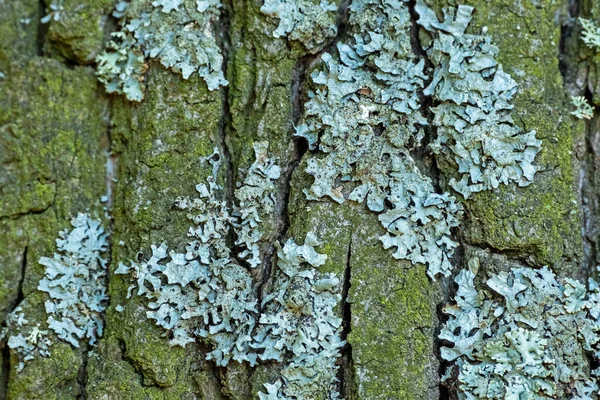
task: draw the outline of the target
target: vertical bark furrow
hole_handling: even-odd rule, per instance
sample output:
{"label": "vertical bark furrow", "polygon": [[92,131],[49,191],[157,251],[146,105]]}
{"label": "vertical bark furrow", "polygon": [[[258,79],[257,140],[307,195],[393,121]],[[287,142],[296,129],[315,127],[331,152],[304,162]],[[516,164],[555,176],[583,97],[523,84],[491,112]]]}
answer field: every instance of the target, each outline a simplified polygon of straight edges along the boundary
{"label": "vertical bark furrow", "polygon": [[352,346],[347,340],[352,328],[352,323],[351,304],[349,300],[349,294],[351,286],[352,270],[352,235],[349,239],[346,264],[342,281],[342,288],[340,305],[342,316],[342,326],[341,339],[346,342],[341,351],[340,366],[338,373],[339,387],[339,392],[342,399],[349,400],[356,399],[356,384],[352,356]]}

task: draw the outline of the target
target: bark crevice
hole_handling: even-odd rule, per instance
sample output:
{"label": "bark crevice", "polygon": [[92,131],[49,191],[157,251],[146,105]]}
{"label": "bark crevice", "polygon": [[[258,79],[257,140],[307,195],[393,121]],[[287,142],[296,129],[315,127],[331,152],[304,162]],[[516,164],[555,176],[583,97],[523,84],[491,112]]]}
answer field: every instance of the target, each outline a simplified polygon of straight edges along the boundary
{"label": "bark crevice", "polygon": [[[308,150],[308,145],[305,139],[295,137],[293,130],[290,134],[293,142],[293,150],[291,158],[283,169],[280,180],[283,182],[276,206],[275,217],[276,224],[273,237],[265,253],[264,264],[259,277],[258,288],[258,305],[262,304],[265,288],[273,273],[273,266],[276,261],[277,244],[281,242],[286,235],[290,226],[289,213],[289,200],[293,175]],[[291,102],[292,106],[291,115],[293,126],[297,125],[303,115],[305,95],[304,90],[308,71],[320,58],[323,53],[332,49],[341,38],[345,37],[349,6],[352,0],[342,0],[338,8],[336,24],[337,28],[337,35],[318,52],[314,54],[308,54],[300,58],[293,69],[291,88]]]}
{"label": "bark crevice", "polygon": [[[226,203],[229,210],[233,210],[234,202],[235,180],[235,167],[232,158],[227,138],[227,133],[231,128],[232,119],[229,99],[230,95],[230,86],[234,83],[230,82],[228,84],[219,88],[221,104],[221,113],[216,140],[222,164],[225,166],[224,187],[224,194]],[[223,76],[228,77],[228,68],[231,55],[231,42],[230,31],[231,27],[230,18],[230,14],[233,8],[231,1],[224,1],[221,9],[220,16],[217,22],[214,26],[216,43],[220,50],[223,58],[222,67]],[[235,235],[232,227],[230,227],[227,239],[228,248],[234,248]],[[240,261],[237,257],[237,252],[234,252],[232,256]]]}
{"label": "bark crevice", "polygon": [[10,350],[6,342],[2,341],[0,344],[0,354],[1,358],[0,371],[0,399],[7,399],[10,371],[11,366],[10,363]]}
{"label": "bark crevice", "polygon": [[356,398],[356,384],[354,372],[352,353],[352,346],[347,340],[351,330],[351,304],[349,301],[349,293],[351,286],[352,236],[350,236],[347,253],[346,264],[342,284],[342,298],[340,303],[342,315],[342,326],[341,339],[346,342],[341,350],[341,355],[339,359],[340,367],[338,372],[339,388],[340,396],[344,399],[350,400]]}
{"label": "bark crevice", "polygon": [[82,356],[82,362],[78,371],[76,380],[79,387],[79,392],[77,396],[77,400],[87,400],[87,393],[86,389],[87,385],[88,377],[87,369],[89,356],[88,351],[89,353],[89,345],[82,346],[81,358]]}
{"label": "bark crevice", "polygon": [[38,26],[36,34],[36,46],[37,56],[44,57],[44,46],[46,38],[48,33],[49,27],[49,23],[42,23],[41,20],[45,15],[46,5],[44,0],[38,0],[38,12],[37,17],[38,21]]}
{"label": "bark crevice", "polygon": [[[600,128],[600,120],[596,114],[593,119],[585,122],[585,129],[582,135],[575,138],[576,155],[578,163],[576,170],[578,206],[581,214],[581,234],[583,246],[583,257],[579,273],[583,279],[595,273],[594,270],[598,262],[598,239],[599,227],[597,221],[600,209],[598,202],[598,186],[595,178],[597,170],[596,160]],[[593,63],[590,59],[577,62],[580,57],[582,44],[579,37],[580,31],[577,27],[578,21],[583,5],[579,0],[568,0],[565,18],[562,22],[558,50],[559,68],[563,82],[563,87],[568,98],[575,96],[584,96],[588,102],[592,104],[593,93],[590,91],[587,79],[581,80],[581,75],[585,68],[588,75]]]}
{"label": "bark crevice", "polygon": [[[424,171],[431,180],[436,192],[440,193],[444,192],[443,175],[437,164],[437,160],[430,148],[430,144],[434,141],[437,135],[437,131],[433,123],[434,115],[431,109],[437,105],[433,98],[424,94],[424,89],[429,86],[432,78],[433,64],[423,46],[419,37],[420,26],[417,21],[420,18],[416,10],[416,0],[409,0],[408,6],[411,22],[410,35],[412,51],[417,59],[423,60],[425,64],[424,69],[427,73],[428,78],[424,83],[424,87],[419,89],[420,111],[428,121],[428,125],[422,128],[424,132],[423,139],[410,152],[420,170]],[[432,355],[438,362],[437,372],[439,381],[438,385],[439,399],[444,400],[455,399],[453,391],[441,381],[441,377],[448,367],[448,363],[442,358],[439,350],[442,344],[438,337],[441,329],[441,322],[445,320],[445,315],[441,312],[441,308],[450,301],[453,291],[453,274],[450,278],[443,277],[437,285],[440,289],[441,296],[437,298],[436,310],[438,323],[433,331],[433,345],[434,351]],[[460,244],[451,260],[452,265],[456,268],[462,264],[463,245],[457,236],[457,228],[451,238]]]}
{"label": "bark crevice", "polygon": [[[6,399],[8,391],[11,364],[10,361],[10,349],[5,337],[0,342],[0,399]],[[20,275],[17,287],[17,295],[10,308],[9,307],[8,316],[20,305],[24,298],[23,288],[26,272],[27,262],[28,246],[26,246],[23,251],[20,266]],[[6,325],[7,321],[5,320],[0,326],[1,329]]]}

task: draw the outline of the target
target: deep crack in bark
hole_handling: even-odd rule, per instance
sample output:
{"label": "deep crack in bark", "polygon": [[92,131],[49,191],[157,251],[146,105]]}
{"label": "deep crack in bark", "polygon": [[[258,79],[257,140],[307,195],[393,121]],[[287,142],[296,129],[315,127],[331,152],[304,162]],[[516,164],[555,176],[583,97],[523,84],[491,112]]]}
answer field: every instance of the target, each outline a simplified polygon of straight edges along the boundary
{"label": "deep crack in bark", "polygon": [[[0,341],[0,400],[3,400],[7,398],[11,365],[10,360],[10,351],[6,339],[6,338]],[[25,278],[27,263],[28,246],[26,246],[23,251],[20,268],[20,276],[17,288],[17,296],[9,309],[8,315],[10,315],[20,304],[24,299],[23,286]],[[1,329],[6,323],[4,320],[0,326]]]}
{"label": "deep crack in bark", "polygon": [[79,392],[77,395],[77,400],[87,400],[87,394],[86,387],[88,379],[87,369],[89,356],[88,351],[89,353],[89,344],[86,343],[81,349],[82,362],[78,371],[76,380],[79,386]]}
{"label": "deep crack in bark", "polygon": [[[225,166],[225,188],[224,193],[227,206],[229,210],[233,210],[235,184],[234,173],[235,175],[234,167],[227,139],[227,134],[232,120],[229,99],[231,81],[229,85],[219,87],[222,111],[219,126],[217,140],[217,144],[223,165]],[[230,34],[230,13],[232,9],[231,1],[224,1],[218,21],[214,24],[215,40],[221,52],[223,59],[222,68],[223,76],[228,77],[228,66],[230,58],[231,43]],[[235,236],[231,226],[227,240],[230,248],[234,248]]]}
{"label": "deep crack in bark", "polygon": [[[424,171],[431,180],[436,192],[443,193],[441,182],[442,174],[437,165],[437,161],[429,146],[437,135],[436,129],[433,123],[434,115],[430,108],[437,106],[431,96],[424,96],[423,89],[419,89],[420,112],[427,118],[428,126],[424,127],[424,136],[422,142],[410,152],[420,170]],[[441,288],[442,297],[441,302],[436,305],[438,323],[433,331],[433,340],[434,352],[432,356],[436,358],[439,364],[437,372],[439,379],[448,367],[448,362],[441,358],[439,350],[441,344],[438,337],[441,327],[441,322],[445,318],[440,308],[450,300],[453,289],[453,278],[442,278],[438,284]],[[424,87],[428,86],[431,81],[433,66],[419,38],[420,25],[417,23],[419,16],[415,8],[417,0],[410,0],[407,5],[411,19],[411,27],[410,32],[411,46],[414,56],[425,61],[425,71],[428,71],[428,78],[425,82]],[[454,267],[462,264],[462,247],[460,241],[453,234],[453,239],[459,244],[451,261]],[[440,381],[438,387],[440,400],[454,399],[454,395]]]}
{"label": "deep crack in bark", "polygon": [[350,236],[348,247],[346,262],[342,284],[342,298],[340,303],[342,315],[342,326],[341,339],[346,342],[341,351],[341,356],[339,360],[340,366],[337,376],[339,383],[339,392],[341,397],[348,400],[357,398],[356,391],[356,382],[352,354],[352,348],[351,344],[347,342],[348,336],[351,331],[351,304],[348,299],[351,285],[352,240],[352,236]]}
{"label": "deep crack in bark", "polygon": [[7,399],[8,387],[9,383],[10,367],[10,350],[6,342],[2,341],[0,344],[0,354],[1,358],[0,371],[0,400],[4,400]]}
{"label": "deep crack in bark", "polygon": [[[600,144],[600,120],[596,114],[593,119],[586,122],[584,136],[578,138],[576,155],[579,162],[578,168],[577,185],[578,205],[581,215],[581,234],[583,245],[583,258],[578,273],[584,281],[594,272],[595,267],[598,263],[598,235],[600,230],[597,221],[600,209],[598,198],[598,186],[595,178],[597,170],[597,151]],[[577,19],[582,11],[579,0],[568,0],[567,5],[568,14],[562,22],[560,31],[559,54],[559,68],[563,81],[563,86],[568,97],[583,95],[591,104],[593,95],[590,91],[587,80],[581,81],[580,74],[583,68],[589,68],[591,60],[577,61],[581,56],[581,48],[582,44],[579,38],[580,29],[577,28]]]}
{"label": "deep crack in bark", "polygon": [[[293,136],[293,132],[291,132],[294,148],[292,157],[283,170],[280,179],[284,184],[276,204],[275,217],[276,224],[274,237],[265,253],[263,267],[259,278],[258,289],[258,303],[260,307],[266,286],[273,274],[273,266],[276,262],[276,244],[281,242],[286,235],[290,225],[288,209],[292,178],[295,171],[308,149],[307,142],[303,139]],[[292,119],[293,125],[297,125],[301,118],[304,110],[304,89],[307,71],[318,61],[323,53],[330,50],[345,36],[348,17],[348,12],[351,0],[342,0],[338,8],[336,22],[337,34],[330,42],[323,46],[322,50],[314,54],[308,54],[300,58],[294,67],[291,85]]]}
{"label": "deep crack in bark", "polygon": [[41,20],[45,15],[46,9],[45,0],[39,0],[38,5],[38,13],[37,17],[38,21],[38,27],[36,35],[36,44],[37,56],[44,56],[44,46],[49,27],[49,23],[42,23]]}

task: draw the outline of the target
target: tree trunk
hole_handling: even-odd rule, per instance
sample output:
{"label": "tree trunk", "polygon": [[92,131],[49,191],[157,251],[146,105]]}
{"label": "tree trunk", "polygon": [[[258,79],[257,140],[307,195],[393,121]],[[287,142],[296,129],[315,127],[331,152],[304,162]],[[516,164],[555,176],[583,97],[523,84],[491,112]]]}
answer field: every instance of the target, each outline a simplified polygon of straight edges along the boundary
{"label": "tree trunk", "polygon": [[[449,398],[455,389],[439,384],[446,365],[440,356],[438,335],[445,317],[440,309],[456,292],[453,276],[428,278],[426,265],[394,258],[378,238],[385,233],[376,214],[357,201],[308,200],[304,192],[316,179],[305,171],[313,152],[294,130],[305,118],[305,105],[314,84],[310,76],[325,52],[336,54],[336,43],[347,41],[353,34],[348,0],[337,1],[334,17],[336,35],[327,35],[320,45],[311,47],[290,38],[273,36],[279,20],[261,11],[262,0],[225,0],[212,28],[223,58],[223,74],[229,83],[212,91],[197,73],[186,79],[147,56],[143,101],[130,101],[119,94],[108,94],[96,76],[96,58],[118,27],[111,0],[64,0],[62,14],[45,25],[39,20],[49,12],[52,1],[0,1],[0,125],[0,238],[0,322],[20,307],[30,324],[47,324],[44,303],[49,297],[37,288],[46,271],[39,258],[56,253],[56,240],[79,212],[101,219],[109,234],[108,303],[103,313],[104,333],[95,346],[84,342],[77,348],[53,336],[50,356],[29,359],[18,373],[19,354],[7,345],[8,335],[0,343],[0,399],[254,399],[281,376],[282,362],[266,361],[254,365],[232,361],[224,368],[205,358],[214,344],[200,339],[184,347],[170,345],[166,332],[146,316],[148,300],[136,294],[127,299],[130,278],[114,274],[120,263],[138,262],[151,256],[151,246],[166,242],[171,250],[184,251],[189,224],[186,214],[174,206],[177,197],[197,195],[195,188],[211,174],[211,167],[198,161],[217,150],[222,162],[217,176],[229,206],[237,202],[234,193],[255,161],[254,143],[268,141],[269,156],[281,167],[281,177],[275,181],[274,211],[265,217],[260,249],[262,264],[251,271],[259,298],[276,285],[278,244],[290,239],[303,244],[308,232],[314,232],[321,244],[315,249],[328,257],[319,273],[334,273],[339,280],[337,314],[342,320],[339,336],[347,342],[340,351],[335,389],[343,399],[420,399]],[[451,232],[459,245],[451,260],[456,273],[475,255],[486,270],[497,271],[498,265],[551,266],[558,275],[586,279],[598,263],[598,178],[596,174],[600,129],[598,116],[585,123],[570,116],[570,96],[583,94],[597,104],[599,56],[579,41],[578,16],[600,20],[600,5],[591,0],[467,0],[476,9],[468,32],[481,32],[484,27],[499,50],[498,60],[519,85],[512,113],[515,124],[526,131],[535,130],[543,145],[534,162],[539,168],[533,183],[523,188],[511,183],[459,200],[465,210],[461,225]],[[427,148],[436,134],[434,127],[425,129],[425,145],[410,151],[414,160],[439,193],[450,191],[449,180],[457,170]],[[427,57],[420,47],[424,36],[411,0],[411,41],[415,58]],[[423,97],[420,106],[431,126],[430,101]],[[437,0],[428,2],[437,11],[456,2]]]}

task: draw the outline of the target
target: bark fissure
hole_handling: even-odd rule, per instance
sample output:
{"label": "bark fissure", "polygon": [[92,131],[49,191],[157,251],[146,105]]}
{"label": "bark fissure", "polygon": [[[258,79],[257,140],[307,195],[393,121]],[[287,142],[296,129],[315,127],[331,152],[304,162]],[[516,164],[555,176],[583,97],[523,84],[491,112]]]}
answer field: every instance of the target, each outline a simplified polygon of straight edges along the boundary
{"label": "bark fissure", "polygon": [[1,357],[0,372],[0,399],[7,399],[8,387],[9,383],[10,371],[11,366],[10,363],[10,350],[6,342],[2,341],[0,344]]}
{"label": "bark fissure", "polygon": [[42,208],[38,209],[31,209],[23,212],[19,212],[7,215],[0,216],[0,221],[5,220],[17,220],[23,217],[31,215],[39,215],[44,213],[53,207],[53,206],[55,202],[56,192],[55,190],[53,202],[48,205]]}
{"label": "bark fissure", "polygon": [[[594,274],[594,269],[598,262],[598,236],[599,228],[596,221],[600,208],[598,202],[598,186],[595,178],[597,170],[596,161],[600,127],[600,121],[596,115],[592,120],[586,122],[583,137],[576,139],[580,142],[575,144],[580,150],[576,152],[579,163],[577,174],[577,187],[578,205],[581,215],[581,233],[583,245],[583,258],[579,272],[585,280],[590,274]],[[582,44],[578,36],[580,31],[576,26],[581,10],[580,0],[568,0],[567,5],[568,15],[561,25],[558,57],[559,61],[559,68],[563,81],[563,87],[568,97],[583,95],[592,104],[592,95],[586,82],[581,82],[580,74],[583,68],[591,70],[591,61],[577,62],[581,49]]]}
{"label": "bark fissure", "polygon": [[[411,150],[411,155],[421,170],[426,172],[430,178],[434,187],[438,193],[442,193],[442,174],[437,165],[437,161],[429,146],[437,136],[437,131],[433,123],[434,115],[431,109],[437,105],[433,98],[424,94],[424,89],[419,89],[420,111],[427,119],[428,125],[423,127],[424,135],[420,144]],[[428,72],[428,78],[424,83],[424,88],[430,84],[432,77],[433,65],[421,43],[419,36],[420,27],[418,23],[419,16],[415,8],[417,0],[410,0],[408,6],[411,22],[410,36],[412,50],[416,58],[425,62],[424,70]],[[439,380],[438,388],[440,400],[454,399],[453,391],[441,382],[441,377],[449,365],[442,357],[439,350],[442,344],[438,338],[441,327],[439,322],[433,330],[433,344],[434,352],[432,356],[436,358],[439,364],[437,372]],[[438,286],[442,295],[436,306],[438,321],[443,321],[445,317],[440,308],[451,300],[453,288],[453,276],[440,279]],[[462,264],[462,244],[457,236],[459,232],[454,232],[452,239],[459,243],[451,262],[455,268]]]}
{"label": "bark fissure", "polygon": [[[287,233],[290,225],[288,208],[293,174],[308,150],[307,142],[303,139],[293,136],[294,132],[290,132],[294,147],[292,156],[283,170],[280,178],[283,183],[276,206],[275,215],[276,224],[273,237],[265,253],[264,264],[259,278],[258,289],[258,305],[262,304],[265,287],[272,275],[272,267],[275,262],[277,248],[276,244],[281,242]],[[319,52],[301,57],[294,67],[291,86],[292,120],[293,126],[297,125],[303,115],[305,95],[304,90],[307,72],[320,58],[324,51],[330,51],[341,38],[345,36],[349,7],[352,0],[342,0],[338,8],[336,24],[337,28],[337,35]]]}
{"label": "bark fissure", "polygon": [[122,339],[118,339],[118,345],[121,352],[121,359],[132,367],[134,371],[139,378],[140,386],[145,387],[149,386],[144,383],[144,376],[142,371],[131,357],[127,356],[127,348],[126,341]]}
{"label": "bark fissure", "polygon": [[[10,361],[10,349],[6,340],[8,338],[4,338],[0,343],[0,400],[7,398],[9,384],[10,370],[11,366]],[[9,315],[20,305],[24,298],[23,288],[26,272],[27,262],[28,246],[26,246],[23,251],[20,266],[20,275],[17,287],[17,295],[10,308],[8,314]],[[7,321],[5,320],[0,326],[0,331],[5,325]]]}
{"label": "bark fissure", "polygon": [[339,387],[339,391],[342,398],[347,400],[356,398],[355,382],[351,344],[347,341],[349,333],[351,332],[351,304],[349,301],[349,293],[351,286],[352,236],[350,236],[347,253],[346,263],[342,285],[342,297],[341,301],[342,321],[342,326],[341,339],[346,342],[341,351],[341,356],[339,360],[340,364],[340,368],[338,372]]}
{"label": "bark fissure", "polygon": [[19,305],[23,300],[24,296],[23,287],[26,274],[28,250],[28,245],[24,249],[21,261],[20,270],[20,275],[18,284],[17,289],[17,296],[12,306],[11,305],[10,313],[12,313]]}
{"label": "bark fissure", "polygon": [[89,356],[88,351],[89,353],[89,345],[85,344],[87,345],[82,346],[81,352],[82,362],[78,371],[78,374],[76,379],[79,386],[79,392],[77,396],[77,400],[87,400],[87,393],[86,389],[88,378],[87,369]]}
{"label": "bark fissure", "polygon": [[[222,108],[217,139],[220,152],[223,159],[223,163],[226,167],[225,176],[225,195],[228,206],[230,210],[233,204],[235,183],[234,174],[234,167],[227,141],[227,135],[232,120],[231,115],[229,97],[231,81],[228,85],[220,87],[221,104]],[[222,69],[224,76],[228,77],[228,66],[230,58],[231,41],[230,36],[230,13],[232,9],[231,1],[224,2],[218,22],[215,27],[216,35],[216,42],[221,52],[223,58]]]}
{"label": "bark fissure", "polygon": [[[46,38],[49,28],[49,24],[45,23],[38,22],[38,27],[36,35],[36,48],[38,57],[44,56],[44,46]],[[39,3],[37,17],[38,21],[41,21],[45,14],[46,6],[44,0],[39,0],[38,5]]]}
{"label": "bark fissure", "polygon": [[596,186],[595,177],[597,172],[596,161],[597,157],[596,148],[598,137],[600,133],[600,119],[596,116],[591,122],[586,124],[585,136],[585,153],[581,163],[579,182],[579,193],[582,218],[582,231],[584,250],[583,274],[588,275],[594,273],[594,269],[598,263],[598,229],[596,218],[599,209],[598,200],[598,191]]}

